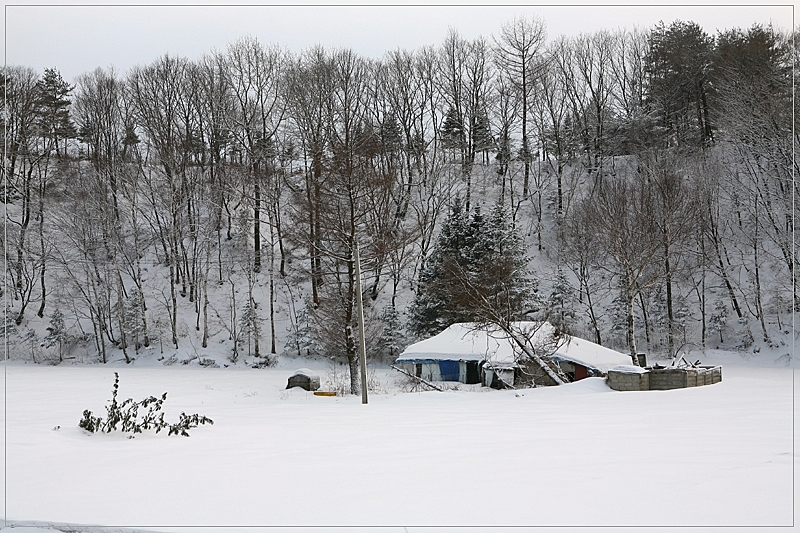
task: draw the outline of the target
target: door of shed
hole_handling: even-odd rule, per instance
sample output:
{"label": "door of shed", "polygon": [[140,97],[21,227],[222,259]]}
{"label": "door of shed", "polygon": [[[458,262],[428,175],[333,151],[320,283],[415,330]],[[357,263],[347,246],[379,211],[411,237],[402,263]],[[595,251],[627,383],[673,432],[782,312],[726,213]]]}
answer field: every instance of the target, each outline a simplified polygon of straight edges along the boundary
{"label": "door of shed", "polygon": [[475,384],[480,383],[480,376],[479,365],[478,361],[466,361],[466,375],[465,384]]}

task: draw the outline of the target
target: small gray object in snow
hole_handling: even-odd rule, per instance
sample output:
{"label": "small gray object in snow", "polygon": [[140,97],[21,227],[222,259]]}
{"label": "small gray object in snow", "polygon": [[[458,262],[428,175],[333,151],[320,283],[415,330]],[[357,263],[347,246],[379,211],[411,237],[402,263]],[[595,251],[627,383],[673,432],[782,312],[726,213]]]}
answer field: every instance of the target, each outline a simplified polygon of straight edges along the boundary
{"label": "small gray object in snow", "polygon": [[307,368],[301,368],[296,371],[289,377],[286,389],[290,389],[294,387],[300,387],[307,391],[314,391],[320,388],[320,376]]}

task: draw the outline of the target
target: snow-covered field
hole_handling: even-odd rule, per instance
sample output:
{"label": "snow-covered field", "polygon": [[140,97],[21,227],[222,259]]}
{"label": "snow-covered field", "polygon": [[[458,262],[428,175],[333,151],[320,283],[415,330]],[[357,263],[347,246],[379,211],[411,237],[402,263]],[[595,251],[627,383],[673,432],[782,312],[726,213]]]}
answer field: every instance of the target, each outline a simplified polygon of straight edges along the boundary
{"label": "snow-covered field", "polygon": [[[162,532],[256,531],[235,526],[385,526],[384,531],[421,531],[420,526],[677,526],[757,526],[793,526],[793,428],[794,370],[767,357],[745,360],[738,354],[717,353],[703,357],[703,363],[724,363],[722,384],[690,389],[623,393],[610,390],[599,377],[560,387],[510,391],[491,390],[403,393],[394,385],[395,371],[377,370],[384,393],[371,395],[367,406],[357,397],[319,397],[298,389],[284,390],[288,376],[302,366],[327,374],[324,362],[288,359],[273,369],[206,368],[161,365],[47,366],[8,362],[5,371],[5,525],[78,524],[136,528]],[[215,424],[193,429],[190,438],[160,435],[89,434],[76,426],[85,408],[104,416],[116,371],[120,373],[120,398],[137,398],[169,392],[164,408],[170,421],[182,411],[207,415]]]}

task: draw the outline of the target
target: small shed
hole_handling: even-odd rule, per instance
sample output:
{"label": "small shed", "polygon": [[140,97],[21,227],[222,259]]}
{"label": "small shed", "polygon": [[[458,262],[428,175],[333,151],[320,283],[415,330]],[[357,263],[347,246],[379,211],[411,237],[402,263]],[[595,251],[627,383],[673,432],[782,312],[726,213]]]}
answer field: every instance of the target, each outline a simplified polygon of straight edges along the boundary
{"label": "small shed", "polygon": [[520,380],[520,368],[518,364],[512,362],[502,361],[494,361],[483,365],[483,373],[484,377],[483,382],[484,386],[500,389],[506,388],[507,385],[513,386]]}
{"label": "small shed", "polygon": [[297,370],[289,377],[286,389],[297,387],[303,388],[304,390],[311,391],[317,391],[320,387],[320,376],[307,368],[302,368]]}
{"label": "small shed", "polygon": [[[518,360],[521,350],[504,332],[492,328],[480,327],[472,323],[458,323],[452,325],[437,335],[409,346],[397,357],[396,364],[411,374],[430,381],[458,381],[469,384],[482,383],[487,386],[500,387],[507,385],[515,386],[522,376]],[[573,381],[592,376],[604,375],[609,369],[619,365],[630,364],[629,356],[577,337],[570,337],[556,345],[555,338],[555,327],[549,323],[525,322],[515,322],[514,327],[548,353],[554,353],[551,357]]]}
{"label": "small shed", "polygon": [[513,351],[509,343],[503,339],[488,334],[486,330],[477,328],[472,323],[458,323],[452,325],[437,335],[408,346],[396,360],[396,364],[411,374],[430,381],[456,381],[468,384],[482,383],[483,366],[488,361],[514,361]]}

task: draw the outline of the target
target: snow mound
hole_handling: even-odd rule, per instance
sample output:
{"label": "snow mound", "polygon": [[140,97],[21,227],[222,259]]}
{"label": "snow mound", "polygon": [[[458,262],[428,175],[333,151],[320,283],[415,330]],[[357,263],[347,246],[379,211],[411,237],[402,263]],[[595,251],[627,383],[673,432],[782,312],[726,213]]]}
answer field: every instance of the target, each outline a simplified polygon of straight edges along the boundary
{"label": "snow mound", "polygon": [[612,389],[607,384],[605,378],[599,377],[590,377],[564,385],[563,387],[570,390],[571,392],[580,393],[612,392]]}
{"label": "snow mound", "polygon": [[61,533],[61,530],[51,528],[29,527],[12,527],[6,528],[0,528],[0,533],[41,533],[45,532]]}
{"label": "snow mound", "polygon": [[318,378],[319,374],[307,368],[300,368],[295,371],[290,377],[299,376],[297,375],[305,376],[311,378]]}

